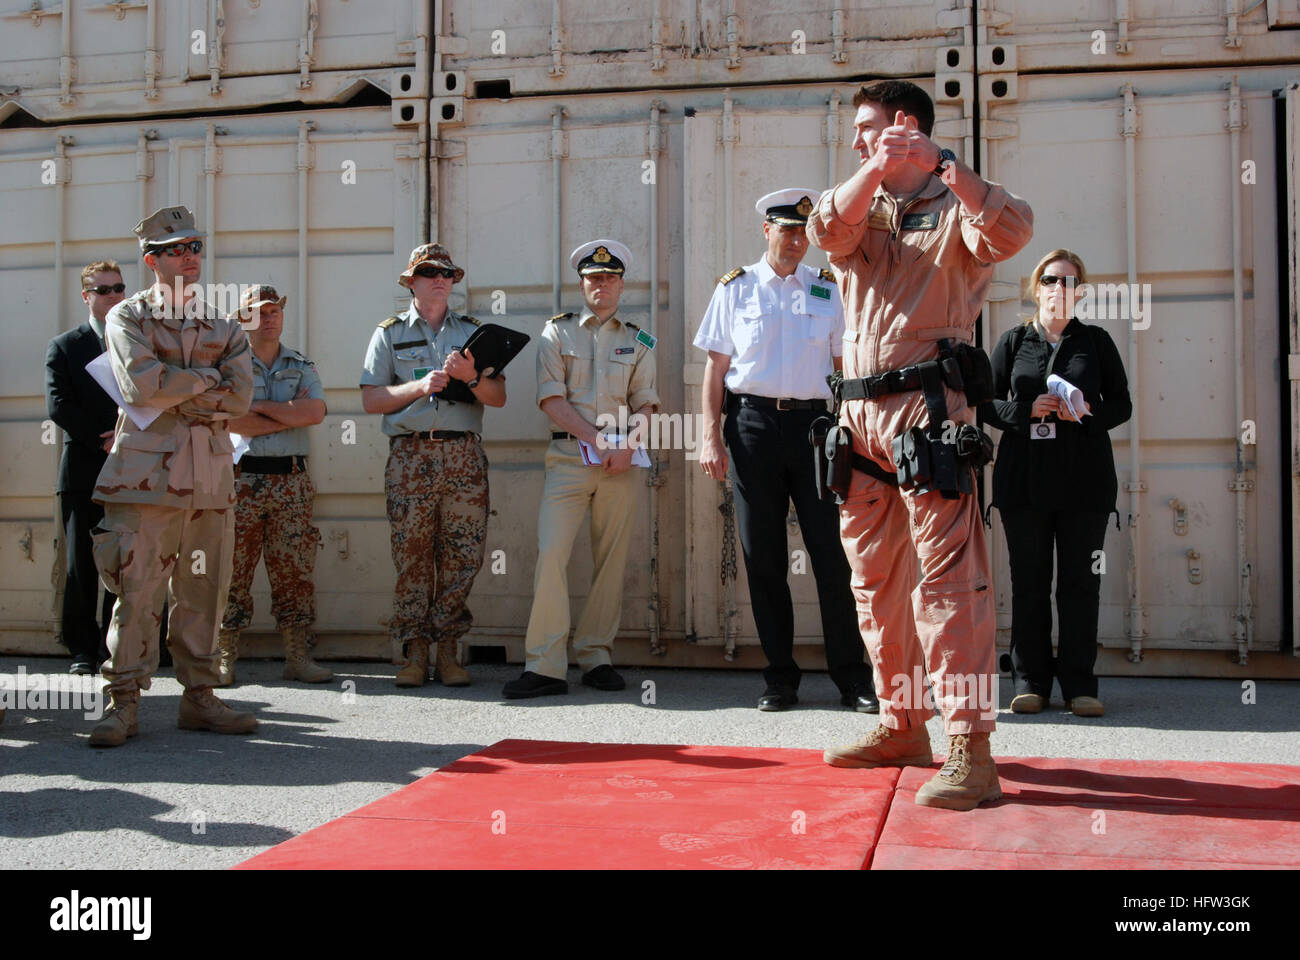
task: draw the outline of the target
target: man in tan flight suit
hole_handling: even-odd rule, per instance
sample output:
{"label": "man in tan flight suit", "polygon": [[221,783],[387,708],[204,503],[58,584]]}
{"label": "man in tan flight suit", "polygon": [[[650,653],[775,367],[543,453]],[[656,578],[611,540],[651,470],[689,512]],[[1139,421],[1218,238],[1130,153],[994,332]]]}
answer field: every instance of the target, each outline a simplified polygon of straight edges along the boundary
{"label": "man in tan flight suit", "polygon": [[154,272],[156,283],[112,308],[105,325],[111,369],[125,403],[157,416],[142,428],[127,410],[118,414],[112,448],[95,487],[94,500],[104,505],[105,517],[93,535],[95,560],[106,587],[118,596],[108,636],[110,658],[102,667],[112,704],[89,738],[91,746],[118,746],[137,733],[139,690],[148,688],[159,661],[158,635],[164,598],[171,593],[168,641],[183,688],[178,721],[180,728],[246,734],[258,727],[253,713],[232,711],[211,692],[218,681],[217,633],[230,581],[234,546],[235,497],[228,421],[247,413],[252,395],[250,344],[238,320],[224,317],[198,294],[202,240],[189,210],[179,206],[159,210],[135,226],[147,267]]}
{"label": "man in tan flight suit", "polygon": [[[597,426],[603,422],[635,423],[633,417],[650,415],[659,405],[653,349],[657,338],[616,316],[630,251],[617,241],[597,240],[578,246],[569,259],[580,275],[586,307],[580,315],[568,313],[551,318],[542,331],[537,354],[538,404],[559,429],[551,434],[539,522],[539,548],[532,610],[526,634],[526,662],[524,674],[504,686],[503,697],[513,699],[567,693],[567,643],[571,625],[566,569],[575,538],[589,509],[594,571],[591,589],[577,624],[573,644],[584,684],[603,690],[622,690],[626,684],[611,664],[612,645],[621,617],[624,572],[639,487],[645,476],[632,466],[632,448],[601,449]],[[580,440],[596,450],[601,462],[589,464],[580,451]]]}

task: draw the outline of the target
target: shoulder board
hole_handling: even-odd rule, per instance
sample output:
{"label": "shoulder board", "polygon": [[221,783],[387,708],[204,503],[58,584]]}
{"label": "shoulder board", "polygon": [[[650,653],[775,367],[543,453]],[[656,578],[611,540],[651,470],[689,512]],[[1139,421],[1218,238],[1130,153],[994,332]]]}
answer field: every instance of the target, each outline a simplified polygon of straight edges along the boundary
{"label": "shoulder board", "polygon": [[837,282],[835,276],[828,268],[821,268],[819,271],[819,277],[824,280],[834,284]]}
{"label": "shoulder board", "polygon": [[746,272],[743,267],[738,267],[718,278],[718,282],[723,285],[728,284]]}
{"label": "shoulder board", "polygon": [[559,314],[551,317],[548,322],[552,322],[561,320],[568,319],[575,315],[571,312]]}
{"label": "shoulder board", "polygon": [[477,327],[481,325],[479,321],[473,317],[468,315],[462,315],[461,319],[470,324]]}
{"label": "shoulder board", "polygon": [[640,327],[636,324],[632,322],[628,321],[622,321],[625,326],[634,330],[640,330]]}
{"label": "shoulder board", "polygon": [[393,316],[381,322],[378,325],[380,329],[385,329],[399,322],[399,317]]}

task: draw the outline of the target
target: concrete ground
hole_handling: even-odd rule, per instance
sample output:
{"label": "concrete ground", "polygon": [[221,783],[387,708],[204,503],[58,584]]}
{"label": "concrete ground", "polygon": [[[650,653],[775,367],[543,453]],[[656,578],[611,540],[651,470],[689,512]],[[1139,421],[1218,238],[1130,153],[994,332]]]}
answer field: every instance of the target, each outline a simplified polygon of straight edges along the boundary
{"label": "concrete ground", "polygon": [[[240,661],[238,686],[219,694],[236,707],[258,711],[260,730],[248,738],[181,731],[174,726],[181,688],[166,669],[142,698],[139,736],[117,749],[93,750],[86,743],[93,722],[70,710],[9,710],[0,728],[0,866],[14,869],[145,868],[228,868],[271,846],[371,802],[466,754],[505,738],[820,748],[854,739],[875,725],[876,718],[847,711],[824,673],[805,675],[799,707],[783,713],[759,713],[754,706],[763,686],[759,674],[739,671],[627,668],[625,692],[602,693],[580,686],[578,672],[571,669],[569,696],[502,702],[501,685],[519,674],[518,666],[473,665],[474,685],[453,690],[434,683],[414,691],[393,687],[394,666],[375,663],[331,663],[336,681],[319,687],[283,683],[275,661]],[[1300,682],[1260,681],[1249,704],[1238,680],[1102,679],[1100,691],[1109,715],[1098,719],[1077,719],[1056,702],[1040,716],[1010,714],[1010,684],[1003,682],[994,751],[998,755],[1276,763],[1300,766]],[[62,673],[67,660],[0,657],[0,674]],[[944,750],[938,717],[928,724],[936,751]],[[643,704],[645,681],[653,682],[654,705]]]}

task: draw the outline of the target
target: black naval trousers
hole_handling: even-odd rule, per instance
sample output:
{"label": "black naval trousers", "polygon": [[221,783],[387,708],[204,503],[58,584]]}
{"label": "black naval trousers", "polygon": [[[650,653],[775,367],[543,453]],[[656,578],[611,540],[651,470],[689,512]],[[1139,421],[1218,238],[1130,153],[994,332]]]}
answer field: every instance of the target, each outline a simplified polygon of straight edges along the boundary
{"label": "black naval trousers", "polygon": [[[1108,514],[1098,511],[1043,510],[1028,506],[999,511],[1007,541],[1012,585],[1012,619],[1011,656],[1016,694],[1033,693],[1050,699],[1054,677],[1058,680],[1065,703],[1078,696],[1098,696],[1098,681],[1094,673],[1097,652],[1100,576],[1093,572],[1094,552],[1103,548]],[[1058,622],[1058,654],[1054,661],[1051,642],[1052,622],[1051,600],[1054,544],[1056,557],[1056,599]]]}
{"label": "black naval trousers", "polygon": [[116,597],[112,592],[105,591],[98,624],[95,617],[100,580],[92,551],[91,529],[103,519],[103,508],[92,500],[92,491],[65,491],[59,494],[67,558],[67,573],[62,606],[62,641],[75,659],[83,659],[95,666],[108,658],[106,638]]}
{"label": "black naval trousers", "polygon": [[794,609],[788,581],[790,562],[786,526],[789,503],[793,501],[817,586],[828,672],[842,694],[860,688],[874,693],[871,671],[867,665],[850,585],[851,571],[840,540],[838,507],[832,502],[824,502],[817,496],[808,434],[811,422],[825,413],[820,410],[787,410],[747,405],[730,396],[723,433],[730,459],[729,473],[734,495],[737,527],[743,551],[752,609],[761,644],[769,665],[763,672],[767,684],[798,688],[801,672],[793,657]]}

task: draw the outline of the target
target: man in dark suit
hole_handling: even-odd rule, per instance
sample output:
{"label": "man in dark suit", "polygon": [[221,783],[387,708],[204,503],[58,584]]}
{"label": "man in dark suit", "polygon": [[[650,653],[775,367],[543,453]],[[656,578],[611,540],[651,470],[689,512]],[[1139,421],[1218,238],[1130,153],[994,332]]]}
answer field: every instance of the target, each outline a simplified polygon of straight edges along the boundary
{"label": "man in dark suit", "polygon": [[106,592],[100,619],[95,621],[99,579],[92,553],[91,530],[103,517],[103,508],[91,500],[92,492],[112,441],[117,414],[117,406],[84,368],[105,350],[105,319],[110,309],[124,299],[125,288],[117,262],[100,260],[85,267],[81,272],[82,296],[90,311],[85,323],[50,340],[46,357],[46,396],[48,416],[64,431],[64,444],[57,482],[64,530],[67,576],[62,609],[62,639],[72,656],[72,674],[93,674],[108,656],[105,638],[115,596]]}

